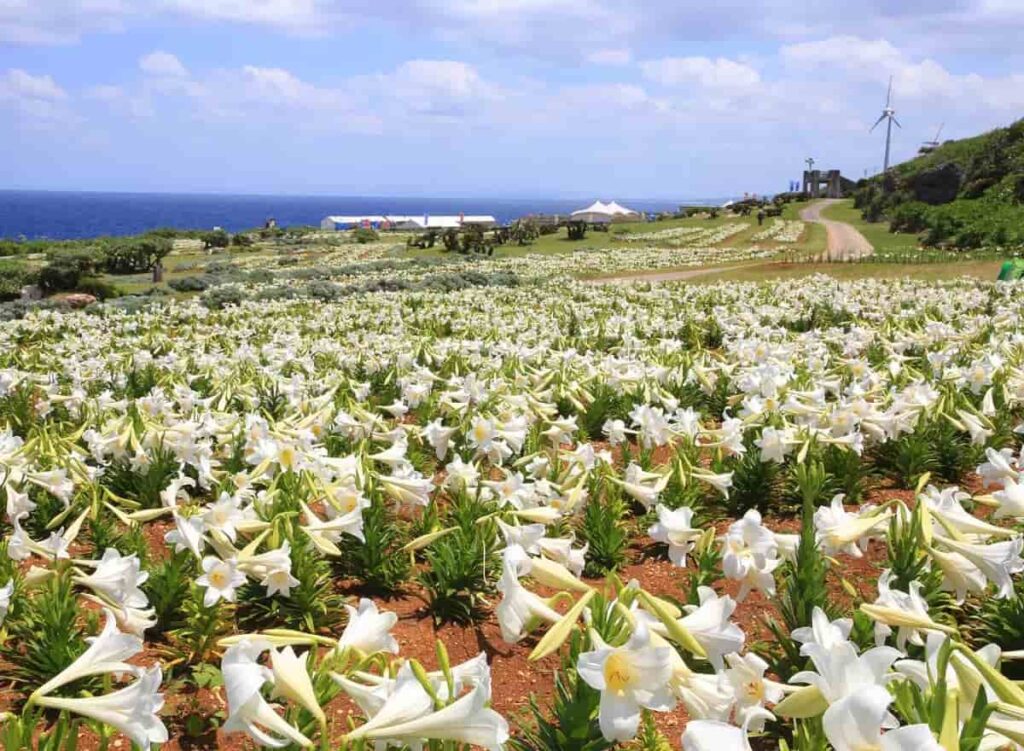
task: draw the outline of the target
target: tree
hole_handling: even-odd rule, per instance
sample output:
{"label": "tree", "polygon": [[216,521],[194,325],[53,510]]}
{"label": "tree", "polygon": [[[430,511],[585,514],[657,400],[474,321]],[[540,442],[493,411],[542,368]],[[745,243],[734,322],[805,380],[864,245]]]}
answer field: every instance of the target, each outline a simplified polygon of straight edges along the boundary
{"label": "tree", "polygon": [[583,221],[570,221],[567,225],[568,239],[573,241],[582,240],[585,238],[587,227],[587,223]]}
{"label": "tree", "polygon": [[228,247],[230,240],[228,233],[222,229],[217,229],[203,234],[201,237],[203,244],[204,250],[209,250],[213,248],[224,248]]}
{"label": "tree", "polygon": [[508,228],[508,236],[510,240],[516,243],[520,246],[524,246],[530,244],[539,237],[540,233],[537,224],[534,220],[528,218],[526,219],[518,219]]}
{"label": "tree", "polygon": [[112,274],[129,274],[150,272],[165,257],[170,254],[173,244],[170,240],[158,237],[144,236],[115,241],[106,246],[103,253],[103,267],[106,272]]}

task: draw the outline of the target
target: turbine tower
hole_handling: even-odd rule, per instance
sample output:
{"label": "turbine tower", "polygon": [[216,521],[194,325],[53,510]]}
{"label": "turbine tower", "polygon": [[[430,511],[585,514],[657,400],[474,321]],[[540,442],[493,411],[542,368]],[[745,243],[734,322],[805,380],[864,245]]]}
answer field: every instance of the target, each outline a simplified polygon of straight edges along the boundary
{"label": "turbine tower", "polygon": [[892,89],[893,79],[890,75],[886,104],[879,118],[868,132],[872,132],[883,120],[886,121],[886,135],[884,161],[883,173],[888,172],[890,163],[890,158],[892,125],[895,123],[897,127],[903,128],[895,117],[895,110],[892,106]]}

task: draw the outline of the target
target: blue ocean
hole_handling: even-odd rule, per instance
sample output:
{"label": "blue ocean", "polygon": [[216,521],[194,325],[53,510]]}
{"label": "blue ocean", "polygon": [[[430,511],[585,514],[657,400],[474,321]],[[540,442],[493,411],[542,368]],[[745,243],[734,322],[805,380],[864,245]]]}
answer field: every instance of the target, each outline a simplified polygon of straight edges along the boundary
{"label": "blue ocean", "polygon": [[[208,229],[219,227],[232,231],[261,227],[267,219],[274,218],[279,226],[316,225],[327,215],[399,214],[415,215],[491,214],[503,223],[531,213],[566,213],[590,204],[593,200],[467,198],[361,197],[129,193],[22,191],[0,191],[0,238],[65,239],[136,234],[157,228]],[[674,210],[680,205],[716,205],[728,199],[670,200],[632,200],[615,196],[600,196],[604,200],[615,200],[638,211]]]}

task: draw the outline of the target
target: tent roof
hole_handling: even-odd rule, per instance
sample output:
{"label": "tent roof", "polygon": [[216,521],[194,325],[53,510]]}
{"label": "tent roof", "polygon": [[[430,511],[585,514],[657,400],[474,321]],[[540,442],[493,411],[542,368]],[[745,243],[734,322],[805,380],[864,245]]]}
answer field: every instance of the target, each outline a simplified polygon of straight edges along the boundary
{"label": "tent roof", "polygon": [[574,216],[585,214],[609,214],[608,206],[599,200],[597,200],[592,204],[585,208],[571,212],[573,217]]}
{"label": "tent roof", "polygon": [[624,215],[637,214],[636,210],[629,209],[619,204],[615,201],[613,201],[606,205],[609,211],[614,214]]}
{"label": "tent roof", "polygon": [[622,206],[615,201],[607,203],[597,200],[588,207],[572,212],[572,216],[597,215],[608,217],[626,215],[634,215],[639,213],[635,211]]}

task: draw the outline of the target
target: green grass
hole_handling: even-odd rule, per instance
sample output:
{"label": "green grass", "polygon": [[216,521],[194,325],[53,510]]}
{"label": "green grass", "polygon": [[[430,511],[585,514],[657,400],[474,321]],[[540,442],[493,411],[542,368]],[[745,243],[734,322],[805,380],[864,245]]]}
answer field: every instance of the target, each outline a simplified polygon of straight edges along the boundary
{"label": "green grass", "polygon": [[855,263],[795,263],[791,264],[775,262],[755,263],[739,268],[705,274],[684,280],[688,283],[705,284],[723,281],[748,282],[775,280],[797,279],[817,274],[824,274],[840,280],[848,280],[872,278],[908,278],[924,281],[937,281],[971,277],[987,280],[995,280],[1001,264],[997,261],[969,261],[955,264]]}
{"label": "green grass", "polygon": [[888,222],[871,223],[864,220],[859,209],[854,208],[852,199],[848,199],[832,205],[821,213],[824,218],[848,223],[858,230],[879,253],[899,255],[903,254],[911,255],[918,253],[919,243],[916,235],[890,233]]}
{"label": "green grass", "polygon": [[845,200],[826,209],[822,214],[825,218],[849,223],[861,232],[875,249],[875,255],[864,259],[861,263],[903,263],[927,265],[932,264],[957,264],[984,263],[1004,260],[1009,253],[998,249],[958,250],[922,247],[917,235],[902,233],[890,233],[888,220],[872,223],[864,220],[860,210],[853,207],[853,200]]}
{"label": "green grass", "polygon": [[[617,239],[622,234],[653,232],[680,227],[712,228],[733,223],[743,223],[748,225],[747,229],[723,242],[719,247],[732,247],[749,243],[749,237],[757,232],[756,218],[752,217],[719,216],[713,219],[698,217],[651,222],[629,222],[612,224],[608,232],[588,230],[583,240],[569,241],[566,228],[560,228],[557,233],[542,236],[529,245],[521,246],[511,244],[495,247],[495,257],[512,257],[535,254],[549,254],[568,253],[578,250],[601,250],[632,245]],[[447,255],[443,248],[437,246],[428,250],[410,250],[407,257],[434,257]]]}

